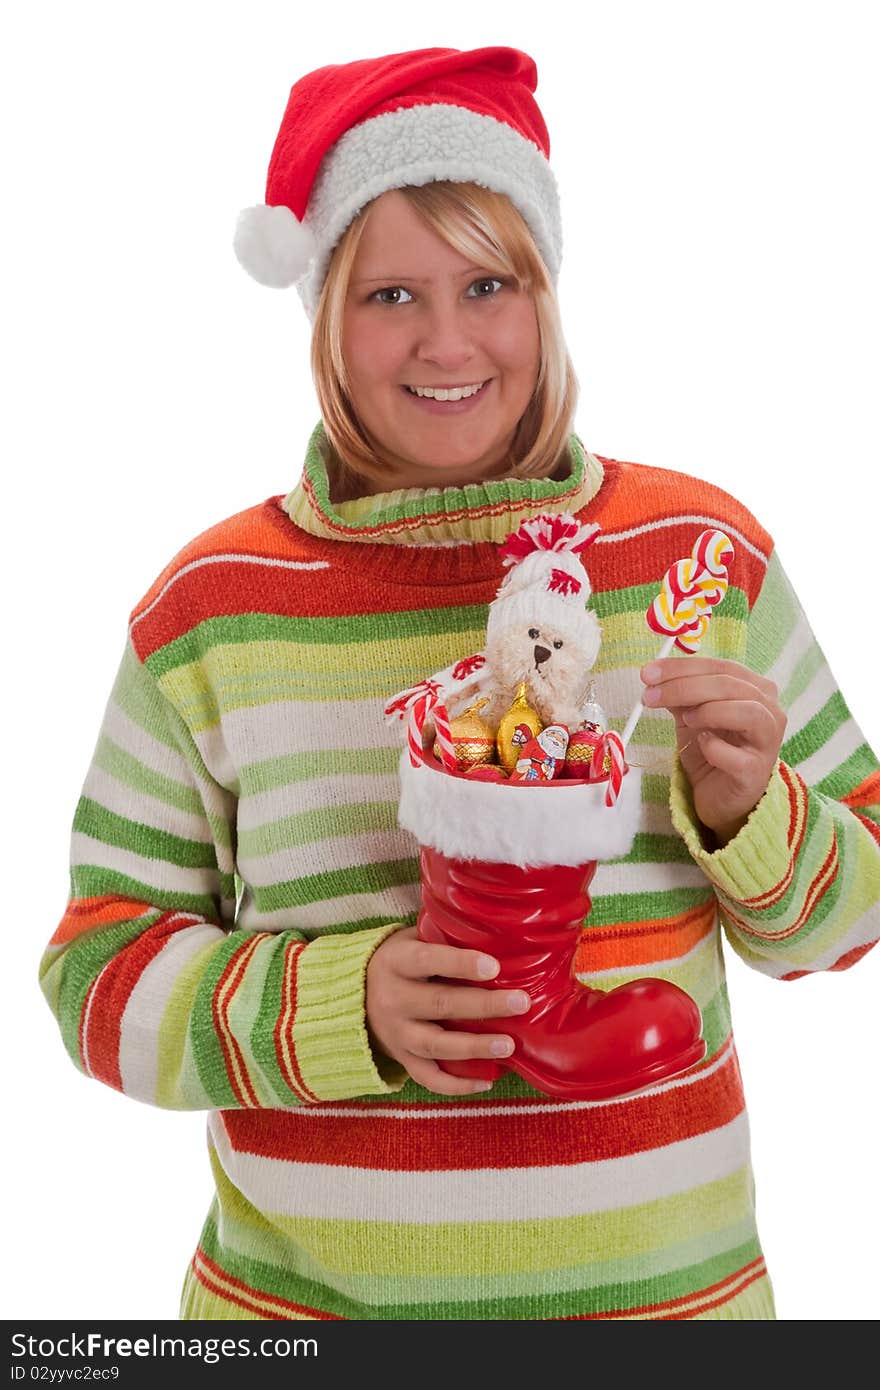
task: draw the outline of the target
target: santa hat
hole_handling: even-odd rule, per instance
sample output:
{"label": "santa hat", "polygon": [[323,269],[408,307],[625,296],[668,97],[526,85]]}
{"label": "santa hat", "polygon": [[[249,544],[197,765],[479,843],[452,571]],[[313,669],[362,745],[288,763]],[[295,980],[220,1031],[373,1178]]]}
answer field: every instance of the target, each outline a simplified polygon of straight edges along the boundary
{"label": "santa hat", "polygon": [[473,181],[508,196],[527,222],[554,283],[561,263],[562,238],[557,186],[549,164],[549,135],[533,94],[537,84],[537,66],[526,53],[506,46],[466,50],[430,48],[327,66],[305,75],[292,88],[269,164],[265,202],[240,213],[233,246],[240,263],[258,282],[278,288],[296,284],[307,314],[313,321],[333,248],[359,210],[386,190],[440,180]]}
{"label": "santa hat", "polygon": [[588,576],[580,557],[601,529],[595,524],[582,524],[568,514],[544,515],[523,523],[500,548],[504,563],[511,568],[489,609],[487,629],[487,648],[501,634],[512,627],[527,628],[544,624],[587,651],[598,649],[599,629],[597,617],[586,606],[592,592]]}

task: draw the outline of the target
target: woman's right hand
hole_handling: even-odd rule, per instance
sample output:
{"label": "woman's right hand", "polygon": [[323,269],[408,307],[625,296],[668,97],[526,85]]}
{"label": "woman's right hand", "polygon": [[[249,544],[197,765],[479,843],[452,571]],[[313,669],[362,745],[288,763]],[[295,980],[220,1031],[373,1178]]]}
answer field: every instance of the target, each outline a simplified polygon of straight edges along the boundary
{"label": "woman's right hand", "polygon": [[397,1060],[417,1083],[434,1092],[451,1096],[490,1089],[490,1082],[455,1077],[442,1070],[435,1059],[504,1058],[513,1052],[513,1038],[502,1032],[474,1033],[444,1029],[439,1020],[491,1019],[527,1012],[531,1000],[520,990],[482,989],[451,984],[450,978],[481,983],[498,975],[499,961],[477,951],[420,941],[415,927],[400,929],[385,939],[369,959],[366,975],[366,1019],[373,1042],[380,1051]]}

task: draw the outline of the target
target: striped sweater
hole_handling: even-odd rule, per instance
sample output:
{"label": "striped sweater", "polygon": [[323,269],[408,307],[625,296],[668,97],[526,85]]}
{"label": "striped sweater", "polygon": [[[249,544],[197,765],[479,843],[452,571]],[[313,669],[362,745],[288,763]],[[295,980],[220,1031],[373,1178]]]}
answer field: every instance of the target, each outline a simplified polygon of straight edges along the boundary
{"label": "striped sweater", "polygon": [[[772,1293],[756,1229],[746,1112],[727,999],[722,940],[754,968],[782,980],[852,965],[880,935],[880,772],[829,671],[764,529],[727,493],[681,474],[593,456],[572,435],[568,478],[392,492],[337,505],[330,501],[322,426],[314,429],[299,485],[206,531],[172,561],[137,607],[73,825],[70,904],[41,961],[41,985],[75,1065],[126,1094],[163,1107],[206,1109],[216,1192],[183,1286],[182,1318],[361,1319],[774,1318]],[[706,851],[674,749],[673,722],[665,711],[645,712],[630,749],[643,768],[641,824],[630,854],[599,866],[575,964],[583,981],[605,989],[647,973],[675,981],[699,1002],[709,1051],[699,1068],[634,1097],[592,1103],[551,1101],[510,1072],[487,1093],[457,1099],[428,1092],[370,1046],[364,1011],[365,966],[379,942],[419,912],[417,845],[396,823],[400,734],[382,718],[388,696],[482,645],[488,607],[503,574],[497,545],[526,517],[565,510],[602,527],[588,563],[603,640],[595,676],[611,724],[619,729],[642,690],[637,671],[658,649],[643,617],[665,570],[706,526],[725,530],[736,544],[730,590],[702,648],[772,677],[788,714],[786,740],[766,792],[741,832],[721,850]]]}

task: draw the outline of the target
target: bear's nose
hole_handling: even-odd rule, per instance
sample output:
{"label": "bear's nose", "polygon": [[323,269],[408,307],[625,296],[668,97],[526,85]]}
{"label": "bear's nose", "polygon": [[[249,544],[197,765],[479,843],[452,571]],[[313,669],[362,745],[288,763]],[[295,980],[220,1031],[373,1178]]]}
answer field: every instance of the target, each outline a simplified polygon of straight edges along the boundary
{"label": "bear's nose", "polygon": [[539,665],[548,659],[551,654],[550,650],[544,647],[536,645],[534,649],[534,653],[536,665]]}

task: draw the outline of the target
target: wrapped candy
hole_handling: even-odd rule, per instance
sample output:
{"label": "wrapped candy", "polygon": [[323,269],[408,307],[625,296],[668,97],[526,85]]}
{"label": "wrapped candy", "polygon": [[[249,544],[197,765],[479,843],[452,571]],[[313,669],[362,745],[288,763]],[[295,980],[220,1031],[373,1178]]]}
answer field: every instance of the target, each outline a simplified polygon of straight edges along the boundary
{"label": "wrapped candy", "polygon": [[508,773],[512,773],[520,757],[521,742],[515,742],[514,737],[519,726],[527,726],[534,738],[540,734],[544,726],[538,714],[527,702],[525,682],[521,682],[512,705],[500,721],[496,737],[496,744],[499,763]]}
{"label": "wrapped candy", "polygon": [[[490,725],[480,717],[480,711],[489,702],[486,697],[473,702],[461,715],[450,720],[449,728],[457,769],[465,772],[475,766],[492,763],[495,757],[495,736]],[[434,756],[442,761],[442,751],[439,743],[435,741]]]}

